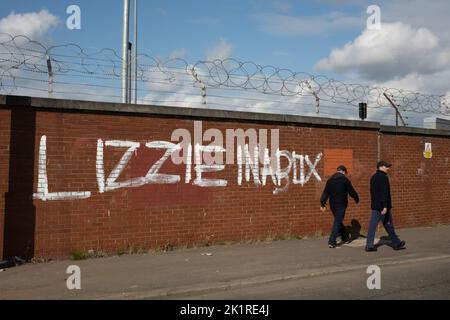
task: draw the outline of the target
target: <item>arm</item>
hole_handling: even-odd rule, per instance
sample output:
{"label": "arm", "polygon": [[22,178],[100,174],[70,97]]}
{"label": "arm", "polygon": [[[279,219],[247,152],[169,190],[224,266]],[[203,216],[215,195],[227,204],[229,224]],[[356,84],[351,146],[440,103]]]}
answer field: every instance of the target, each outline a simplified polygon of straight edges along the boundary
{"label": "arm", "polygon": [[359,203],[359,196],[358,194],[352,185],[351,181],[348,178],[347,181],[347,188],[350,196],[354,199],[356,203]]}
{"label": "arm", "polygon": [[328,180],[327,182],[321,197],[320,200],[321,207],[325,207],[327,201],[329,197],[329,194],[328,189],[329,185]]}

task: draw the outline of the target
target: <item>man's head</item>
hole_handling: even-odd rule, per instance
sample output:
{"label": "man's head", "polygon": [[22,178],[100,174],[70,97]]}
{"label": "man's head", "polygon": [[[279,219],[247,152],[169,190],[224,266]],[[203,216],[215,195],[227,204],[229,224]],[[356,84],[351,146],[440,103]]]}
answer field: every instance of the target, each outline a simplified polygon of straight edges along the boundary
{"label": "man's head", "polygon": [[377,170],[379,170],[383,172],[387,173],[392,165],[392,164],[389,163],[385,161],[379,161],[377,164]]}
{"label": "man's head", "polygon": [[346,175],[347,173],[347,168],[343,165],[341,165],[337,167],[337,172],[339,172]]}

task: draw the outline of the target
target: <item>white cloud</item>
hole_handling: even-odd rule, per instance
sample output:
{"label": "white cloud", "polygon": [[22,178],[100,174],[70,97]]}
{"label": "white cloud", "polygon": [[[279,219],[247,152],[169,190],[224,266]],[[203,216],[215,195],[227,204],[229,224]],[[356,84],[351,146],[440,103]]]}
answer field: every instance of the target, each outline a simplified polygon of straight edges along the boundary
{"label": "white cloud", "polygon": [[35,12],[19,14],[12,12],[6,17],[0,20],[0,32],[7,33],[11,35],[24,35],[29,37],[33,39],[39,38],[49,31],[49,30],[57,25],[59,21],[58,17],[52,14],[48,11],[44,9],[39,12]]}
{"label": "white cloud", "polygon": [[[111,85],[111,81],[99,83],[95,81],[74,81],[75,78],[67,77],[62,73],[57,73],[57,69],[68,67],[61,63],[53,63],[54,79],[52,96],[48,92],[48,79],[44,47],[28,41],[24,37],[19,37],[7,47],[0,45],[0,54],[7,59],[0,63],[0,94],[10,94],[30,96],[62,98],[67,99],[78,99],[102,101],[120,101],[120,92],[106,86]],[[0,41],[10,41],[10,36],[23,35],[44,45],[47,34],[59,23],[59,18],[46,10],[18,14],[13,12],[0,20],[0,32],[8,35],[0,35]],[[62,52],[53,49],[52,53],[67,53],[67,48],[61,47]],[[106,87],[99,87],[89,86],[89,84],[103,85]],[[34,50],[31,55],[29,50]],[[11,61],[5,61],[11,57]],[[26,64],[21,62],[26,60]]]}
{"label": "white cloud", "polygon": [[267,33],[278,36],[287,36],[314,35],[335,32],[348,28],[356,28],[364,26],[365,20],[359,17],[351,16],[338,12],[332,12],[324,15],[314,16],[291,16],[272,13],[257,14],[252,17],[260,24],[261,30]]}
{"label": "white cloud", "polygon": [[225,40],[224,38],[220,38],[219,41],[210,48],[206,50],[206,56],[207,60],[212,61],[216,59],[224,60],[230,57],[232,53],[233,49],[232,45]]}
{"label": "white cloud", "polygon": [[382,21],[390,22],[401,21],[416,27],[424,27],[432,31],[439,36],[440,39],[450,45],[450,33],[448,15],[450,11],[450,2],[447,0],[435,0],[431,1],[417,0],[398,0],[394,1],[388,0],[384,0],[379,3],[381,9],[382,17]]}
{"label": "white cloud", "polygon": [[[448,13],[450,9],[450,2],[446,0],[438,0],[430,2],[419,0],[399,0],[393,1],[381,0],[377,3],[381,9],[382,30],[378,32],[365,30],[361,35],[341,48],[334,49],[327,58],[320,60],[315,66],[317,70],[332,71],[344,76],[344,82],[362,83],[385,88],[395,88],[428,94],[441,95],[446,93],[447,98],[442,98],[439,106],[439,97],[417,96],[412,94],[403,99],[406,93],[401,93],[397,98],[397,102],[402,106],[423,111],[429,108],[446,112],[443,102],[450,101],[450,32],[448,26]],[[395,120],[395,115],[389,105],[385,108],[372,108],[386,101],[382,99],[377,102],[373,102],[369,111],[369,119],[393,124]],[[409,125],[423,126],[423,118],[432,115],[440,117],[445,117],[440,114],[407,112],[401,111]],[[316,0],[326,2],[339,2],[334,0]],[[369,0],[361,6],[371,4]]]}
{"label": "white cloud", "polygon": [[332,50],[328,58],[322,59],[316,64],[315,69],[322,71],[332,71],[340,73],[355,73],[366,79],[377,81],[397,80],[406,77],[412,78],[416,74],[421,75],[434,74],[450,68],[450,48],[441,47],[439,39],[433,32],[425,28],[414,28],[401,22],[396,23],[383,23],[380,30],[366,30],[353,41],[348,43],[342,48]]}
{"label": "white cloud", "polygon": [[[46,73],[45,62],[45,57],[39,56],[38,52],[43,52],[43,47],[33,42],[28,42],[25,38],[21,37],[15,39],[14,43],[11,43],[11,36],[23,35],[37,41],[42,42],[46,33],[58,23],[58,18],[46,10],[42,10],[39,12],[35,12],[19,14],[12,12],[7,16],[0,20],[0,43],[7,41],[8,46],[0,45],[0,53],[4,59],[0,64],[0,93],[5,93],[22,94],[35,96],[44,94],[47,90],[45,80],[44,73],[36,73],[37,69]],[[28,50],[23,49],[37,50],[31,56]],[[42,82],[25,79],[31,77]],[[26,60],[26,64],[22,62]],[[36,90],[28,89],[32,88]]]}
{"label": "white cloud", "polygon": [[430,74],[420,74],[415,72],[408,74],[403,77],[393,79],[382,82],[376,83],[377,86],[389,88],[396,88],[400,89],[413,91],[417,92],[435,94],[442,94],[448,91],[450,87],[449,78],[450,80],[450,68],[449,68]]}

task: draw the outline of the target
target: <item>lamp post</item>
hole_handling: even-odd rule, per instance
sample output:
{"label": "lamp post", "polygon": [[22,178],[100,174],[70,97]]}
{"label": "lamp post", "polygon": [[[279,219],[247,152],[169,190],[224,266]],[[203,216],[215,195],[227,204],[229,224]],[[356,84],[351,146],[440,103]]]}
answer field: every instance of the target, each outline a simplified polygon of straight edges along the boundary
{"label": "lamp post", "polygon": [[134,92],[135,90],[134,97],[134,103],[137,104],[137,98],[138,92],[137,83],[138,85],[137,76],[137,68],[138,64],[137,57],[138,51],[137,53],[138,48],[137,44],[138,30],[138,0],[135,0],[134,3],[134,41],[133,45],[134,49],[134,55],[133,53],[134,59]]}
{"label": "lamp post", "polygon": [[122,47],[122,103],[129,103],[129,83],[128,79],[129,75],[129,56],[128,52],[129,40],[129,10],[130,4],[129,0],[124,0],[123,19],[123,24]]}

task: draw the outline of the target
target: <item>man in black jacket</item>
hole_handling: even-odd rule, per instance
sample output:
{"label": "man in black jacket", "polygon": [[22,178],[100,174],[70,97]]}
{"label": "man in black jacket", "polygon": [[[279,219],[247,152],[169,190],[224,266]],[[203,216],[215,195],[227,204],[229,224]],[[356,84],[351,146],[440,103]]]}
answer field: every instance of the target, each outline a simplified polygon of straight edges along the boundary
{"label": "man in black jacket", "polygon": [[328,180],[320,200],[321,208],[322,212],[326,210],[325,206],[329,197],[330,207],[334,217],[334,221],[330,237],[328,242],[329,248],[333,248],[337,247],[336,240],[338,233],[341,237],[343,242],[348,242],[348,237],[345,231],[345,227],[343,224],[346,209],[348,205],[348,194],[358,203],[359,201],[359,197],[352,185],[350,181],[346,176],[347,170],[345,166],[342,165],[337,168],[337,172],[332,176]]}
{"label": "man in black jacket", "polygon": [[365,250],[368,252],[377,251],[374,245],[374,240],[377,227],[380,221],[382,221],[385,229],[390,237],[395,250],[403,249],[405,246],[405,241],[401,241],[396,234],[393,224],[391,211],[392,207],[392,203],[389,180],[387,174],[391,166],[392,165],[384,161],[379,161],[377,164],[377,172],[372,176],[370,189],[371,195],[371,207],[372,211],[370,220],[366,246]]}

